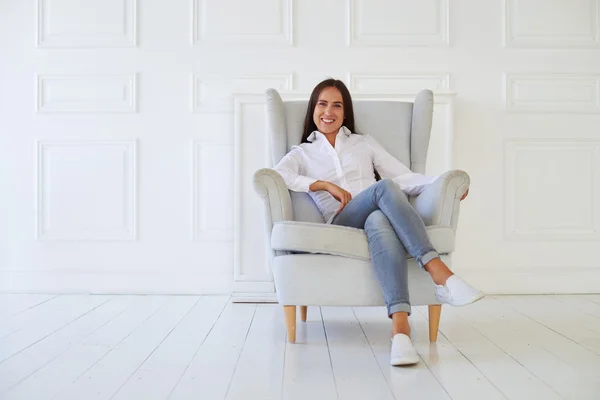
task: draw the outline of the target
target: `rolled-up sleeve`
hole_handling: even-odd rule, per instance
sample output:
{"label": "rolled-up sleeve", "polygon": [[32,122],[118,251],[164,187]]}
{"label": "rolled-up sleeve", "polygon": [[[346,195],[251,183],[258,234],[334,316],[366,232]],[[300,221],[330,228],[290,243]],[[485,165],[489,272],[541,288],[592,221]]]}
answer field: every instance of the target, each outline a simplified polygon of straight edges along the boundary
{"label": "rolled-up sleeve", "polygon": [[309,186],[317,180],[301,174],[304,172],[304,167],[302,150],[300,147],[294,146],[280,161],[274,168],[282,177],[289,190],[300,192],[310,192]]}
{"label": "rolled-up sleeve", "polygon": [[373,164],[381,177],[393,180],[400,187],[402,191],[409,195],[418,195],[430,184],[434,182],[439,177],[435,176],[429,176],[413,172],[401,162],[390,154],[371,136],[367,136],[366,139],[372,151]]}

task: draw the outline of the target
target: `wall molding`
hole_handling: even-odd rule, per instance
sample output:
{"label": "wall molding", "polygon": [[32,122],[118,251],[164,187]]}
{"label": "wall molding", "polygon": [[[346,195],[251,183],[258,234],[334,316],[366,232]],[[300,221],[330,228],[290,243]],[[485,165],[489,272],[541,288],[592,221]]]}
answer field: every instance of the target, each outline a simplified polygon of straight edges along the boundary
{"label": "wall molding", "polygon": [[[590,18],[590,33],[585,35],[577,34],[575,31],[570,34],[554,34],[551,32],[537,32],[529,34],[519,34],[516,21],[518,11],[518,3],[524,0],[504,0],[504,43],[505,47],[521,48],[551,48],[560,49],[583,48],[596,48],[600,47],[600,0],[590,0],[590,8],[587,13]],[[549,3],[540,1],[540,6],[549,7]],[[565,3],[569,0],[563,0]]]}
{"label": "wall molding", "polygon": [[[263,226],[262,216],[264,213],[260,199],[256,195],[248,196],[245,189],[248,188],[249,180],[244,178],[241,174],[253,174],[254,170],[244,163],[243,156],[253,154],[244,149],[243,139],[249,137],[252,133],[244,132],[244,119],[245,107],[253,105],[263,106],[265,102],[265,95],[239,95],[235,97],[234,118],[234,222],[233,237],[234,285],[250,281],[244,287],[244,292],[251,292],[254,286],[257,292],[263,292],[265,281],[273,280],[268,263],[270,258],[266,242],[261,241],[262,245],[251,254],[245,254],[242,241],[245,218],[249,215],[260,216],[261,225],[258,220],[254,228]],[[272,165],[269,154],[269,141],[260,136],[252,138],[254,145],[263,148],[262,165],[267,168]],[[264,229],[260,229],[261,235],[264,233]],[[253,210],[251,214],[247,214],[249,210]],[[260,262],[264,265],[256,265]],[[245,201],[241,202],[244,196]]]}
{"label": "wall molding", "polygon": [[[137,241],[137,217],[138,213],[137,200],[137,178],[138,174],[137,167],[137,140],[127,141],[94,140],[90,141],[72,140],[41,140],[36,142],[36,170],[35,185],[36,209],[35,238],[39,241],[54,241],[71,242],[84,241],[88,242],[123,241]],[[50,177],[46,178],[50,167],[45,164],[50,152],[53,147],[91,147],[118,146],[123,153],[123,180],[126,184],[122,200],[122,209],[124,216],[123,225],[109,230],[84,228],[78,229],[66,229],[54,228],[46,222],[51,218],[47,207],[52,206],[51,200],[45,197],[50,184]]]}
{"label": "wall molding", "polygon": [[[274,88],[281,92],[292,92],[295,88],[295,72],[287,73],[244,73],[225,75],[194,73],[192,75],[192,112],[197,113],[225,113],[232,112],[234,108],[234,96],[240,94],[264,94],[265,88]],[[227,94],[221,97],[210,96],[210,89],[207,88],[205,82],[220,82],[219,92]]]}
{"label": "wall molding", "polygon": [[[233,153],[233,145],[230,143],[210,142],[194,139],[191,144],[192,154],[191,174],[192,178],[192,197],[191,201],[192,227],[192,241],[207,241],[214,242],[231,241],[233,237],[233,232],[232,228],[211,228],[206,225],[205,216],[211,210],[204,204],[205,199],[202,188],[203,183],[200,182],[200,172],[202,168],[202,152],[207,151],[224,150]],[[211,169],[216,173],[222,174],[222,171]],[[230,163],[233,164],[233,156]],[[231,196],[234,194],[232,190]]]}
{"label": "wall molding", "polygon": [[[128,74],[36,74],[36,113],[59,113],[89,113],[93,114],[116,113],[137,113],[137,73]],[[99,93],[107,96],[102,97]]]}
{"label": "wall molding", "polygon": [[[350,72],[347,79],[350,91],[355,92],[367,92],[396,93],[417,92],[424,89],[428,89],[434,91],[450,91],[450,73],[377,73],[373,72],[359,73],[354,73]],[[386,85],[377,85],[378,81],[385,81]]]}
{"label": "wall molding", "polygon": [[[513,242],[548,242],[557,241],[561,242],[596,241],[600,240],[600,208],[598,200],[600,193],[600,185],[597,172],[600,168],[600,140],[544,139],[506,139],[504,145],[504,213],[503,218],[504,224],[505,240]],[[548,158],[552,160],[556,158],[552,153],[560,154],[566,151],[576,151],[582,153],[578,160],[588,157],[590,178],[589,185],[591,193],[587,212],[590,225],[580,226],[563,226],[550,224],[543,226],[524,228],[519,226],[517,192],[519,186],[516,182],[524,169],[519,166],[519,154],[545,151],[549,152]],[[524,159],[530,157],[521,155]],[[585,194],[582,198],[589,198]],[[577,207],[578,212],[582,207]]]}
{"label": "wall molding", "polygon": [[[361,2],[366,0],[347,0],[347,38],[349,46],[368,47],[388,46],[397,47],[447,47],[450,45],[449,38],[449,0],[436,0],[437,8],[434,14],[437,31],[433,33],[410,32],[401,34],[397,33],[371,33],[362,31],[359,22],[359,7]],[[415,5],[419,3],[412,3]]]}
{"label": "wall molding", "polygon": [[244,32],[224,34],[216,34],[206,31],[204,21],[207,16],[206,3],[207,0],[192,0],[192,45],[241,45],[264,46],[294,46],[294,34],[295,0],[278,0],[281,8],[280,22],[281,28],[280,32],[272,34],[261,34]]}
{"label": "wall molding", "polygon": [[515,113],[600,113],[600,74],[558,73],[505,73],[505,100],[507,112]]}
{"label": "wall molding", "polygon": [[119,18],[122,24],[122,28],[119,33],[103,32],[99,32],[94,35],[84,35],[52,33],[51,28],[47,23],[46,17],[49,13],[47,2],[48,0],[36,0],[36,47],[41,48],[92,48],[115,47],[137,47],[137,22],[138,18],[137,11],[137,0],[122,0],[122,9],[126,18]]}

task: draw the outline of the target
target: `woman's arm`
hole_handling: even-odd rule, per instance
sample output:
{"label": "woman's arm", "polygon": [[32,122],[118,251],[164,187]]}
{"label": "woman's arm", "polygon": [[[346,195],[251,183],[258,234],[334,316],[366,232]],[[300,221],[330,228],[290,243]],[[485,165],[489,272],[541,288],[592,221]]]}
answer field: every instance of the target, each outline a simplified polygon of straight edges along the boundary
{"label": "woman's arm", "polygon": [[274,168],[282,177],[288,189],[299,192],[319,191],[324,190],[328,192],[341,203],[340,211],[352,198],[350,193],[338,186],[330,182],[315,179],[301,174],[303,171],[303,160],[302,149],[298,147],[293,147],[291,151],[285,155],[282,159]]}
{"label": "woman's arm", "polygon": [[391,179],[398,184],[401,189],[409,195],[418,195],[430,184],[436,180],[438,176],[428,176],[413,172],[402,163],[386,151],[373,137],[365,135],[367,142],[372,149],[373,161],[374,166],[382,178],[386,178]]}
{"label": "woman's arm", "polygon": [[301,148],[294,146],[279,162],[273,169],[281,175],[289,190],[300,192],[307,192],[310,190],[310,186],[316,182],[317,180],[301,174],[303,170],[303,156]]}

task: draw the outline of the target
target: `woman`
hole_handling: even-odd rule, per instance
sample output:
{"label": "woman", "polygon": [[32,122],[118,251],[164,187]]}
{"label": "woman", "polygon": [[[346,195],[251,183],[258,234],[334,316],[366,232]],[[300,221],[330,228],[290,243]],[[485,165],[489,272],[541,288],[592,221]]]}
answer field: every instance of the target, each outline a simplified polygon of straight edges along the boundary
{"label": "woman", "polygon": [[[372,263],[385,300],[388,314],[392,321],[392,346],[390,364],[395,365],[417,364],[419,358],[411,342],[408,318],[411,312],[407,278],[407,252],[431,275],[436,288],[436,297],[440,302],[458,306],[469,304],[484,297],[483,293],[473,288],[449,270],[430,243],[423,221],[409,202],[407,195],[418,195],[437,178],[411,172],[405,165],[392,156],[370,136],[355,134],[353,106],[350,94],[344,83],[338,80],[329,79],[317,84],[311,95],[305,120],[301,145],[293,147],[274,168],[282,176],[289,190],[309,193],[328,223],[364,229],[367,236]],[[383,178],[377,182],[375,170]]]}

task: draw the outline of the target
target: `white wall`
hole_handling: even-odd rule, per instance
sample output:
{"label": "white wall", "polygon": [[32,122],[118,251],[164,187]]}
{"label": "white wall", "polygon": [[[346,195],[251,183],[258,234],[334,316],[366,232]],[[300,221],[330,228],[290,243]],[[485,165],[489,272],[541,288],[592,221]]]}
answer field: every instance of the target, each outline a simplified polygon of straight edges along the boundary
{"label": "white wall", "polygon": [[454,93],[453,111],[452,167],[467,170],[473,179],[469,198],[463,203],[454,269],[489,292],[564,292],[597,291],[600,286],[600,200],[600,9],[599,0],[433,0],[409,1],[375,0],[153,0],[0,0],[0,292],[128,292],[207,293],[231,291],[233,279],[234,96],[262,93],[269,86],[287,93],[307,94],[321,79],[331,76],[345,80],[353,93],[410,94],[422,88]]}

